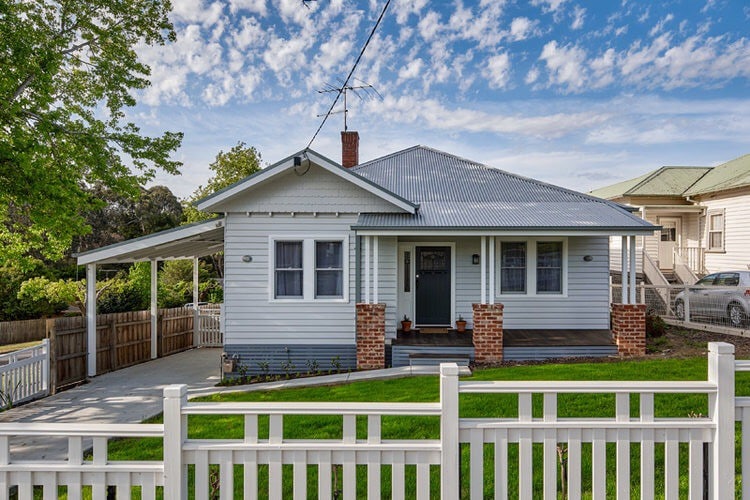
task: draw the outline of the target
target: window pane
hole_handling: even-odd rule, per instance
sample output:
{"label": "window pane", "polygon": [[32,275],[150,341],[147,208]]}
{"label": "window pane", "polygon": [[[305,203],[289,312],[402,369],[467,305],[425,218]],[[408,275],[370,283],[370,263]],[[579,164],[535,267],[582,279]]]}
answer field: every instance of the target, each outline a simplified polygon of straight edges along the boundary
{"label": "window pane", "polygon": [[303,297],[303,270],[276,270],[276,291],[275,295],[277,298],[284,297]]}
{"label": "window pane", "polygon": [[709,248],[713,249],[716,248],[722,248],[722,233],[720,232],[711,232],[709,235]]}
{"label": "window pane", "polygon": [[316,241],[316,268],[331,268],[338,269],[342,268],[342,241]]}
{"label": "window pane", "polygon": [[562,242],[537,242],[537,293],[562,293]]}
{"label": "window pane", "polygon": [[343,297],[343,271],[337,270],[320,270],[316,272],[316,297]]}
{"label": "window pane", "polygon": [[303,267],[302,246],[302,241],[276,241],[276,256],[275,263],[276,269],[290,269],[288,268],[300,269]]}
{"label": "window pane", "polygon": [[722,231],[723,229],[723,214],[717,214],[715,215],[711,215],[710,219],[711,223],[711,225],[710,229],[713,230],[718,231]]}
{"label": "window pane", "polygon": [[501,242],[501,286],[500,284],[501,293],[525,293],[526,289],[526,242]]}

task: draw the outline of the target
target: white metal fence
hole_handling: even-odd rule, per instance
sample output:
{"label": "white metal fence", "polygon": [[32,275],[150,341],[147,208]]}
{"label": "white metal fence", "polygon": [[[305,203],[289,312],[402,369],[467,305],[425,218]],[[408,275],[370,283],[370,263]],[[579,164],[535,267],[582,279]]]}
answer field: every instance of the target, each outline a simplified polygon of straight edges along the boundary
{"label": "white metal fence", "polygon": [[12,352],[7,354],[0,355],[0,406],[6,407],[49,395],[49,365],[50,361],[49,348],[49,341],[45,338],[39,345]]}
{"label": "white metal fence", "polygon": [[[443,499],[505,497],[556,499],[561,492],[560,451],[565,449],[565,493],[568,498],[630,498],[632,493],[644,498],[699,498],[730,499],[735,497],[735,418],[742,423],[743,468],[750,469],[750,398],[735,398],[735,370],[750,371],[750,361],[735,362],[731,344],[709,344],[708,380],[677,382],[617,382],[459,381],[456,364],[441,365],[439,403],[187,403],[185,386],[169,386],[164,391],[164,425],[0,424],[0,499],[8,499],[10,488],[17,489],[19,499],[55,498],[65,490],[68,498],[79,498],[90,489],[92,499],[104,498],[114,487],[117,498],[155,498],[158,492],[168,499],[195,498],[309,498],[429,498],[439,495]],[[21,435],[68,436],[68,461],[14,462],[8,438]],[[111,437],[155,437],[163,439],[163,460],[120,462],[107,460],[107,441]],[[492,415],[489,404],[486,418],[460,418],[460,395],[479,394],[488,401],[502,394],[517,398],[517,414],[509,419]],[[440,419],[439,438],[384,439],[384,416]],[[660,417],[655,410],[655,397],[664,394],[705,394],[709,414],[686,417]],[[612,416],[560,417],[569,410],[559,404],[568,394],[610,394],[615,404]],[[216,439],[192,439],[189,419],[234,415],[242,417],[244,433],[240,439],[221,438],[222,428],[215,428]],[[295,439],[287,437],[299,415],[316,415],[340,420],[340,439]],[[93,438],[93,460],[83,460],[83,438]],[[750,498],[750,470],[743,470],[742,498]],[[640,491],[631,491],[634,479]]]}

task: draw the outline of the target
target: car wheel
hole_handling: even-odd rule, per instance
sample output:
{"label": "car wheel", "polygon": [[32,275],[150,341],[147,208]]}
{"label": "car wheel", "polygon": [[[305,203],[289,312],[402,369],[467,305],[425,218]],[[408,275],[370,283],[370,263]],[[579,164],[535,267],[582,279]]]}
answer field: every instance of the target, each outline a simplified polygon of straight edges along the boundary
{"label": "car wheel", "polygon": [[745,325],[747,318],[745,311],[741,304],[734,302],[728,305],[727,314],[729,322],[732,327],[739,328]]}
{"label": "car wheel", "polygon": [[685,314],[685,310],[684,303],[682,300],[679,300],[675,301],[675,313],[676,317],[680,320],[684,320]]}

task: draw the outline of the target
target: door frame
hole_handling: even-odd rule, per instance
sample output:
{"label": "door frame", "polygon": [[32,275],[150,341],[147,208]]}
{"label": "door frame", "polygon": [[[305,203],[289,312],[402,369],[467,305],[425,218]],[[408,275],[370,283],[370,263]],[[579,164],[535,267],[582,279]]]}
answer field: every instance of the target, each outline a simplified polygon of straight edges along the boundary
{"label": "door frame", "polygon": [[[660,226],[664,222],[675,222],[675,234],[676,238],[674,242],[674,248],[681,248],[682,238],[682,216],[660,216],[657,218],[657,222]],[[672,258],[672,267],[663,267],[660,257],[661,255],[661,248],[662,242],[660,233],[659,237],[657,251],[657,259],[659,262],[659,269],[674,269],[674,259]]]}
{"label": "door frame", "polygon": [[[421,326],[445,326],[443,325],[416,325],[416,247],[449,247],[451,252],[450,261],[451,270],[450,275],[450,296],[451,312],[450,327],[455,329],[456,313],[456,242],[445,242],[431,241],[427,242],[417,241],[399,241],[398,246],[397,287],[397,305],[399,318],[406,314],[415,321],[415,328]],[[411,251],[410,294],[410,298],[407,303],[401,303],[405,300],[403,296],[404,251]]]}

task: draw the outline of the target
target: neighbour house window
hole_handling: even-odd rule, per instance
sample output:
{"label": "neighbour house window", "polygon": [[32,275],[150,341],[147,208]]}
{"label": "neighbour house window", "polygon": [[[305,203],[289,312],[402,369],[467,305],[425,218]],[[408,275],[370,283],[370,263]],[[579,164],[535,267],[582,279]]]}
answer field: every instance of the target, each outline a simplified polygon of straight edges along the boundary
{"label": "neighbour house window", "polygon": [[562,242],[537,242],[537,266],[536,287],[537,293],[562,293],[562,277],[563,247]]}
{"label": "neighbour house window", "polygon": [[315,294],[316,298],[343,298],[343,250],[341,241],[315,241],[316,253],[315,276]]}
{"label": "neighbour house window", "polygon": [[710,212],[708,214],[708,250],[721,251],[724,249],[724,234],[725,220],[724,211]]}
{"label": "neighbour house window", "polygon": [[269,294],[269,299],[306,301],[319,300],[348,300],[348,277],[348,238],[323,237],[319,239],[305,237],[293,238],[286,237],[278,238],[271,236],[269,240],[269,251],[272,258],[269,264],[269,283],[273,287]]}
{"label": "neighbour house window", "polygon": [[303,298],[303,241],[275,241],[275,298]]}
{"label": "neighbour house window", "polygon": [[501,242],[500,285],[500,293],[526,293],[526,242]]}

